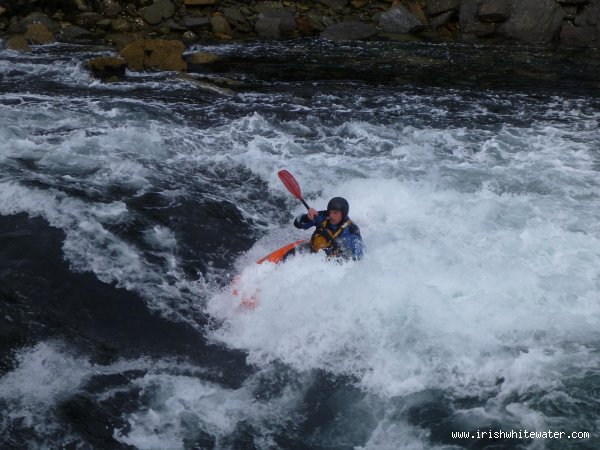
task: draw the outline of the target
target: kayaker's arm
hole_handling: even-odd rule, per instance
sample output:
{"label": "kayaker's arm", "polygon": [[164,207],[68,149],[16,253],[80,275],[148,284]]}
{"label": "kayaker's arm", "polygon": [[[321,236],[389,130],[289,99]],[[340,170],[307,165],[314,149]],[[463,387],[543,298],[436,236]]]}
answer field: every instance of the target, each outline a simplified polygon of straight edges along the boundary
{"label": "kayaker's arm", "polygon": [[[301,229],[308,229],[314,226],[318,226],[327,216],[327,211],[318,211],[316,216],[314,220],[309,219],[308,214],[301,214],[296,217],[294,221],[294,227]],[[309,212],[310,214],[310,209]]]}

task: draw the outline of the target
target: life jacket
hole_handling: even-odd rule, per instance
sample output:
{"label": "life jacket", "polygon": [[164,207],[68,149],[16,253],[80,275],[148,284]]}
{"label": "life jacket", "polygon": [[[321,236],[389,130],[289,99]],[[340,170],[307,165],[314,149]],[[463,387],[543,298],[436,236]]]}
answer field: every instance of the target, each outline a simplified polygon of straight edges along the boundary
{"label": "life jacket", "polygon": [[321,250],[325,250],[330,255],[336,255],[339,251],[339,246],[336,240],[337,238],[344,230],[348,226],[353,222],[349,219],[343,222],[335,232],[333,232],[328,228],[329,220],[327,217],[315,231],[312,236],[310,242],[311,250],[316,253]]}

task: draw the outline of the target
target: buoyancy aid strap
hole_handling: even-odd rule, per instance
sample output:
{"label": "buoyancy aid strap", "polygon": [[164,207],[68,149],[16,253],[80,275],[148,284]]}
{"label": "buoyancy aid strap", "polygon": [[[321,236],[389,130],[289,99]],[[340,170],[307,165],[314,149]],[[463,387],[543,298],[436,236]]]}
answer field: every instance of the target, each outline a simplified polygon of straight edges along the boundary
{"label": "buoyancy aid strap", "polygon": [[322,236],[328,241],[331,246],[337,247],[338,245],[336,240],[338,236],[342,233],[344,229],[352,223],[352,220],[347,220],[332,234],[330,230],[326,229],[329,224],[329,219],[325,219],[322,223],[317,230],[317,233]]}

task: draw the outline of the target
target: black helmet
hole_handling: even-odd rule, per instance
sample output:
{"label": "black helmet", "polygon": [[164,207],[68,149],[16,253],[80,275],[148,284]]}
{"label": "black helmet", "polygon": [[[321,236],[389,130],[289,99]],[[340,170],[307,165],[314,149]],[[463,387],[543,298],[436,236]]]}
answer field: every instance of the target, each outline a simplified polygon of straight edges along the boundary
{"label": "black helmet", "polygon": [[349,206],[348,201],[341,197],[333,197],[329,202],[327,206],[327,211],[333,210],[336,211],[341,211],[343,219],[347,218],[349,211]]}

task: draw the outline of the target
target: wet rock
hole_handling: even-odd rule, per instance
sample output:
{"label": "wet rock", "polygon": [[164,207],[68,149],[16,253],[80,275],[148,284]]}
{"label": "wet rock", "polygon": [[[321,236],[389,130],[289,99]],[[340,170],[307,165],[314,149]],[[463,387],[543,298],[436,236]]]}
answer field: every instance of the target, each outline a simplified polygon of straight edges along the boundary
{"label": "wet rock", "polygon": [[218,34],[227,35],[231,35],[231,27],[227,21],[224,17],[220,15],[216,15],[211,18],[211,24],[213,33]]}
{"label": "wet rock", "polygon": [[186,16],[183,20],[182,25],[188,29],[192,29],[192,30],[201,28],[202,29],[208,29],[211,24],[210,18],[206,17],[192,17]]}
{"label": "wet rock", "polygon": [[391,8],[380,16],[379,25],[384,31],[391,33],[407,33],[419,31],[423,28],[423,25],[418,18],[404,7],[400,5]]}
{"label": "wet rock", "polygon": [[183,33],[182,38],[185,42],[192,42],[196,40],[197,40],[198,36],[193,32],[191,31],[187,31]]}
{"label": "wet rock", "polygon": [[168,27],[173,31],[183,32],[187,31],[188,28],[179,23],[176,22],[172,19],[167,19],[169,20],[165,21],[164,25]]}
{"label": "wet rock", "polygon": [[96,27],[100,28],[104,30],[108,29],[110,28],[112,23],[112,19],[108,18],[97,22]]}
{"label": "wet rock", "polygon": [[427,5],[427,9],[428,15],[432,16],[436,15],[452,10],[457,10],[459,7],[459,0],[429,0]]}
{"label": "wet rock", "polygon": [[111,21],[111,27],[114,31],[119,32],[125,32],[129,30],[130,28],[130,23],[126,20],[122,18],[118,18]]}
{"label": "wet rock", "polygon": [[415,2],[412,2],[408,4],[408,10],[419,19],[424,26],[428,26],[428,20],[426,15],[423,10],[419,4]]}
{"label": "wet rock", "polygon": [[585,6],[583,12],[576,17],[575,22],[575,26],[596,25],[600,24],[600,0]]}
{"label": "wet rock", "polygon": [[127,65],[127,63],[125,59],[121,57],[105,56],[107,57],[100,57],[94,58],[86,63],[86,68],[91,72],[93,76],[104,81],[115,81],[123,79]]}
{"label": "wet rock", "polygon": [[202,6],[207,5],[214,5],[218,2],[215,0],[184,0],[184,4],[186,5],[193,6],[198,5]]}
{"label": "wet rock", "polygon": [[153,4],[147,7],[144,13],[143,17],[148,23],[152,25],[156,25],[162,22],[162,20],[172,17],[175,12],[175,7],[173,3],[169,0],[158,0]]}
{"label": "wet rock", "polygon": [[7,49],[25,52],[31,52],[32,50],[24,36],[18,35],[19,36],[14,36],[9,39],[7,43]]}
{"label": "wet rock", "polygon": [[93,11],[93,7],[91,1],[89,0],[74,0],[74,3],[77,9],[81,11],[88,12],[89,12]]}
{"label": "wet rock", "polygon": [[[57,37],[57,41],[68,43],[81,44],[93,42],[96,38],[96,36],[88,30],[74,25],[69,25],[62,30]],[[109,21],[110,26],[110,19],[105,19]]]}
{"label": "wet rock", "polygon": [[510,5],[509,0],[484,0],[479,9],[477,14],[479,19],[484,22],[501,22],[506,20],[509,18],[510,10]]}
{"label": "wet rock", "polygon": [[600,37],[597,28],[594,26],[588,25],[580,27],[577,27],[570,23],[567,22],[563,24],[561,31],[560,38],[561,43],[567,46],[580,47],[587,47],[597,45],[599,44]]}
{"label": "wet rock", "polygon": [[163,70],[184,71],[186,68],[186,64],[182,57],[185,46],[181,41],[173,40],[149,39],[136,41],[126,46],[120,51],[120,55],[126,59],[128,67],[132,70],[156,69]]}
{"label": "wet rock", "polygon": [[566,6],[563,8],[565,12],[565,19],[572,20],[574,20],[576,18],[577,14],[577,6]]}
{"label": "wet rock", "polygon": [[43,24],[53,33],[59,32],[60,26],[58,23],[51,19],[45,14],[38,12],[33,12],[25,17],[19,24],[21,30],[24,31],[26,30],[28,25],[33,24]]}
{"label": "wet rock", "polygon": [[379,32],[374,25],[355,21],[347,21],[349,22],[344,22],[330,26],[320,34],[323,38],[335,41],[350,40],[365,39],[375,35]]}
{"label": "wet rock", "polygon": [[55,38],[46,25],[42,24],[31,24],[27,26],[25,37],[30,44],[37,45],[44,45],[49,44],[55,42]]}
{"label": "wet rock", "polygon": [[455,13],[456,12],[451,10],[434,17],[430,19],[430,24],[431,28],[435,30],[436,29],[447,24],[454,15]]}
{"label": "wet rock", "polygon": [[321,4],[327,7],[328,8],[338,12],[343,10],[347,5],[348,7],[348,0],[316,0],[316,2]]}
{"label": "wet rock", "polygon": [[207,64],[211,64],[221,60],[223,58],[218,55],[206,52],[196,52],[186,56],[186,60],[188,64],[199,65]]}
{"label": "wet rock", "polygon": [[323,21],[322,16],[319,15],[314,13],[312,13],[308,15],[309,22],[311,27],[315,30],[319,31],[323,31],[327,28]]}
{"label": "wet rock", "polygon": [[281,36],[280,27],[281,23],[281,19],[277,18],[261,18],[256,21],[255,26],[255,30],[258,36],[262,38],[278,38]]}
{"label": "wet rock", "polygon": [[272,8],[266,9],[259,13],[258,18],[257,25],[258,27],[258,21],[265,20],[270,20],[275,19],[279,20],[279,32],[284,35],[291,35],[296,29],[296,23],[295,18],[293,13],[290,9],[286,8]]}
{"label": "wet rock", "polygon": [[510,18],[498,27],[498,32],[508,37],[528,42],[549,42],[556,37],[559,32],[565,13],[559,3],[554,0],[512,0],[511,5]]}
{"label": "wet rock", "polygon": [[461,25],[461,31],[467,34],[472,34],[481,37],[487,36],[494,33],[496,30],[497,24],[490,22],[484,22],[474,19]]}
{"label": "wet rock", "polygon": [[6,8],[5,8],[1,6],[0,7],[0,16],[1,16],[6,12]]}
{"label": "wet rock", "polygon": [[110,18],[113,18],[117,16],[122,11],[122,7],[121,6],[117,1],[109,0],[104,0],[103,3],[102,14]]}
{"label": "wet rock", "polygon": [[227,8],[223,8],[223,13],[226,18],[233,23],[238,24],[245,24],[246,20],[242,13],[241,13],[240,9],[233,7],[225,7]]}
{"label": "wet rock", "polygon": [[100,14],[93,12],[85,12],[87,13],[82,13],[76,16],[75,23],[80,26],[84,28],[91,29],[96,27],[97,23],[107,18]]}
{"label": "wet rock", "polygon": [[587,4],[591,1],[589,0],[558,0],[558,2],[564,5],[573,5],[578,6]]}
{"label": "wet rock", "polygon": [[462,26],[468,22],[472,20],[477,18],[479,7],[481,0],[463,0],[460,6],[459,13],[459,24]]}
{"label": "wet rock", "polygon": [[111,44],[116,46],[118,50],[121,50],[128,45],[136,41],[144,39],[142,35],[138,33],[114,33],[106,36],[106,41]]}

